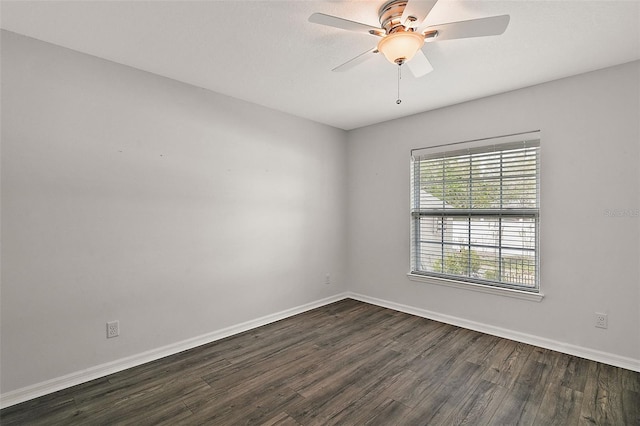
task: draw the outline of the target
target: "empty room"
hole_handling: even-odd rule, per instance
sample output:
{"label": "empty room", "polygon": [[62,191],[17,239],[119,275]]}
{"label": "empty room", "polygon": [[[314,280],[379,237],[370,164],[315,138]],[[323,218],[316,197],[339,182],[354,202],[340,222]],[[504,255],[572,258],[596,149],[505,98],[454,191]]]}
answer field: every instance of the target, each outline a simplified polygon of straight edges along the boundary
{"label": "empty room", "polygon": [[244,0],[234,1],[56,1],[0,0],[0,119],[1,260],[0,281],[0,425],[241,425],[640,425],[640,1],[391,0],[359,1]]}

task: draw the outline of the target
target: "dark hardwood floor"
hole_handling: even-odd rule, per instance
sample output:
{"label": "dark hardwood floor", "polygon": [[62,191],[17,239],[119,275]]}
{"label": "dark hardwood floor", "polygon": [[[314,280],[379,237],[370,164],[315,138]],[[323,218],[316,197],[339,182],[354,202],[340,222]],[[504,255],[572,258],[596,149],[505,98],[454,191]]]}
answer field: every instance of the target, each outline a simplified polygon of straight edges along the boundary
{"label": "dark hardwood floor", "polygon": [[252,424],[275,425],[517,425],[640,425],[640,373],[614,367],[347,299],[247,332],[8,408],[0,411],[0,424],[5,425],[95,425],[104,424],[231,425]]}

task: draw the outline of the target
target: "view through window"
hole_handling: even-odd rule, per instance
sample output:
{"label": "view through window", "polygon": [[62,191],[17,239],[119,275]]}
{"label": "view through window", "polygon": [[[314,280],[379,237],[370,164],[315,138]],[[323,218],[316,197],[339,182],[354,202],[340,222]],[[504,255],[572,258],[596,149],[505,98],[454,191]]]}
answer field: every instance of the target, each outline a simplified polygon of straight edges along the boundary
{"label": "view through window", "polygon": [[537,292],[539,288],[539,138],[537,133],[508,137],[511,141],[505,143],[503,138],[416,150],[412,152],[412,273],[473,283]]}

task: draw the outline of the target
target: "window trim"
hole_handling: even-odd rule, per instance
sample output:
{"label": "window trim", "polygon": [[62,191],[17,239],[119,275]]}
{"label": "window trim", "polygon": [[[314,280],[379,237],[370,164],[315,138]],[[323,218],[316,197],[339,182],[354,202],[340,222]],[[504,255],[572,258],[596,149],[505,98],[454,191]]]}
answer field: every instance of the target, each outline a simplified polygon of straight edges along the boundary
{"label": "window trim", "polygon": [[535,292],[519,290],[513,288],[501,287],[490,285],[479,284],[471,282],[448,279],[409,272],[407,275],[408,279],[412,281],[449,287],[508,297],[524,300],[539,302],[544,298],[543,292]]}
{"label": "window trim", "polygon": [[[536,222],[535,228],[536,240],[535,252],[536,256],[536,287],[529,289],[498,283],[483,283],[482,280],[466,279],[462,277],[458,279],[454,276],[439,276],[439,274],[414,270],[414,245],[419,244],[415,237],[414,221],[422,216],[432,216],[431,214],[425,215],[415,208],[413,201],[417,194],[413,193],[410,211],[411,237],[411,251],[410,272],[406,274],[409,280],[494,294],[539,302],[544,296],[541,290],[540,269],[540,201],[539,196],[540,186],[540,171],[539,167],[540,155],[538,150],[538,169],[536,177],[538,184],[538,202],[537,209],[533,215]],[[521,144],[525,141],[533,142],[539,149],[540,143],[540,130],[533,131],[441,145],[411,150],[412,166],[411,191],[419,191],[420,185],[416,186],[413,165],[416,157],[429,156],[436,154],[447,154],[447,158],[454,154],[472,151],[481,152],[486,148],[488,152],[497,145],[503,145],[503,150],[508,150],[511,144]],[[523,209],[523,211],[517,211],[511,210],[508,215],[523,213],[525,217],[531,215],[531,209]],[[456,213],[447,210],[447,214],[464,215],[470,214],[462,209]],[[490,208],[486,213],[497,213],[501,213]],[[434,217],[438,216],[436,211],[431,209]],[[474,213],[482,213],[481,209],[476,209]],[[502,209],[502,214],[506,213]]]}

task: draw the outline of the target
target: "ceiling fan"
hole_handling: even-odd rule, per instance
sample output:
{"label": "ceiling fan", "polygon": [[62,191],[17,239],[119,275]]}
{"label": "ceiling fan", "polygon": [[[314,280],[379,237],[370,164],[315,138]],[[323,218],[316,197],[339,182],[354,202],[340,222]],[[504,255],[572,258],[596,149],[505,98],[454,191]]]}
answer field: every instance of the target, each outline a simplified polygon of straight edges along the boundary
{"label": "ceiling fan", "polygon": [[356,32],[365,33],[379,38],[377,46],[336,67],[331,71],[345,71],[354,67],[381,53],[385,56],[387,60],[400,66],[405,63],[415,77],[420,77],[434,70],[421,49],[425,42],[429,42],[485,36],[500,35],[506,30],[510,19],[509,15],[503,15],[435,25],[423,28],[423,22],[438,0],[392,0],[385,3],[378,11],[381,28],[321,13],[314,13],[309,18],[310,22]]}

